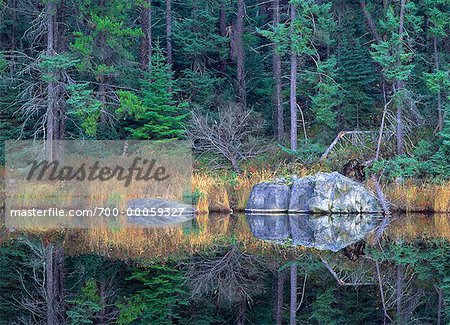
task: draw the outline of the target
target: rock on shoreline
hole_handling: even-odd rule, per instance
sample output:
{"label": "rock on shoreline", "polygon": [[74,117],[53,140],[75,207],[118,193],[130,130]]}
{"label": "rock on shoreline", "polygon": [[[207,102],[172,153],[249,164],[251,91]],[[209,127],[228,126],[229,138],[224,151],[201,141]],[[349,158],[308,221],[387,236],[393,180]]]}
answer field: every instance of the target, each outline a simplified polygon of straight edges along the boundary
{"label": "rock on shoreline", "polygon": [[355,181],[336,172],[328,173],[319,172],[314,175],[301,178],[294,176],[291,185],[284,179],[268,182],[260,183],[254,186],[250,195],[245,211],[249,213],[316,213],[320,214],[335,213],[378,213],[382,212],[382,208],[375,196],[366,189],[362,184]]}

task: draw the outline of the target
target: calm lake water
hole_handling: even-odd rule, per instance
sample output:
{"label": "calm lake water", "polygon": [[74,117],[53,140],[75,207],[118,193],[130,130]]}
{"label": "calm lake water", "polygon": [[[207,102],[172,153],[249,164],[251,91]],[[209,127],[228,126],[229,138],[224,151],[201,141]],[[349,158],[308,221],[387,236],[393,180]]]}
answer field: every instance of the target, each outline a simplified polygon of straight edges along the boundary
{"label": "calm lake water", "polygon": [[298,215],[216,215],[212,214],[158,228],[122,228],[120,222],[111,223],[109,228],[54,230],[33,234],[3,229],[1,233],[0,270],[0,324],[207,324],[381,324],[385,323],[408,324],[450,324],[450,215],[401,214],[386,218],[378,215],[326,216]]}

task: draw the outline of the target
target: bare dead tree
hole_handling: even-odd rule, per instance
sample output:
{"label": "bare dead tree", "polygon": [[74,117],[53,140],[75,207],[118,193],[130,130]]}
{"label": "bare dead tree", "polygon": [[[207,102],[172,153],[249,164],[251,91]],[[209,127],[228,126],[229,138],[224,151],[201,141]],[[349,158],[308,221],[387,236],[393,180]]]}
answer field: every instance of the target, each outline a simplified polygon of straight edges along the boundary
{"label": "bare dead tree", "polygon": [[411,317],[413,312],[420,303],[420,298],[423,293],[414,284],[415,275],[413,270],[407,265],[388,263],[378,263],[378,277],[384,280],[382,284],[385,301],[385,315],[389,311],[395,311],[396,317],[396,321],[400,324],[407,323]]}
{"label": "bare dead tree", "polygon": [[186,265],[186,284],[191,288],[191,299],[198,299],[207,296],[211,296],[219,303],[232,306],[236,304],[239,308],[238,317],[242,322],[244,315],[241,315],[243,307],[252,302],[252,297],[264,289],[261,279],[264,275],[262,271],[261,262],[258,257],[244,253],[236,247],[234,245],[224,253],[215,254],[214,256],[197,256],[193,261]]}
{"label": "bare dead tree", "polygon": [[52,243],[45,244],[41,241],[37,242],[25,238],[23,242],[31,251],[31,258],[25,263],[24,267],[30,269],[32,274],[31,278],[25,277],[19,269],[17,271],[19,275],[23,293],[21,298],[15,298],[19,308],[27,310],[34,324],[45,323],[49,325],[64,324],[64,296],[63,285],[64,281],[63,264],[64,253],[61,247]]}
{"label": "bare dead tree", "polygon": [[322,262],[325,267],[336,280],[339,286],[353,286],[357,287],[360,286],[371,286],[376,284],[372,280],[372,276],[370,275],[368,270],[362,267],[357,267],[350,272],[344,270],[340,270],[335,266],[330,265],[330,263],[322,257],[320,257]]}
{"label": "bare dead tree", "polygon": [[268,147],[259,135],[259,131],[261,128],[261,122],[255,118],[254,113],[249,110],[244,111],[234,108],[231,104],[229,106],[218,110],[216,117],[201,114],[199,111],[193,110],[191,116],[191,125],[188,133],[194,144],[194,148],[201,153],[207,152],[217,154],[221,156],[231,163],[233,170],[239,171],[240,167],[240,163],[265,151]]}

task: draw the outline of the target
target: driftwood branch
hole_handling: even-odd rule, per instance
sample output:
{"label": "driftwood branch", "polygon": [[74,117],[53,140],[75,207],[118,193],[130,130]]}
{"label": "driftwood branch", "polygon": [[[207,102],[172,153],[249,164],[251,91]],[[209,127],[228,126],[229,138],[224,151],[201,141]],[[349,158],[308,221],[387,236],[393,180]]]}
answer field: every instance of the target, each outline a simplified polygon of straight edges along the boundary
{"label": "driftwood branch", "polygon": [[340,277],[329,264],[326,260],[321,257],[320,258],[325,267],[331,274],[336,280],[339,285],[342,286],[369,286],[374,285],[374,283],[368,282],[347,282],[340,278]]}
{"label": "driftwood branch", "polygon": [[326,159],[337,144],[342,140],[348,136],[352,137],[351,138],[350,140],[354,145],[358,145],[361,147],[365,147],[364,137],[367,136],[372,136],[374,143],[376,140],[377,135],[379,135],[379,131],[375,131],[369,130],[365,131],[359,130],[354,130],[352,131],[340,131],[336,137],[330,145],[325,151],[322,155],[319,161],[322,161]]}

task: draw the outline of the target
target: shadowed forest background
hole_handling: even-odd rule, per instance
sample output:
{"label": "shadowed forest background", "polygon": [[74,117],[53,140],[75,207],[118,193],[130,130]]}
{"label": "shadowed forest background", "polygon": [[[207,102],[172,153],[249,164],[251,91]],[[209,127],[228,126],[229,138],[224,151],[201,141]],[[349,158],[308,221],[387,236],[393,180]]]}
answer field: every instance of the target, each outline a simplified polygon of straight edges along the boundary
{"label": "shadowed forest background", "polygon": [[299,163],[314,163],[340,132],[350,132],[351,146],[345,145],[338,155],[341,165],[350,158],[369,159],[380,141],[377,157],[386,158],[375,165],[390,177],[428,177],[446,179],[450,174],[448,161],[450,128],[447,118],[449,81],[448,57],[449,5],[448,0],[405,1],[242,1],[121,1],[60,1],[4,0],[0,11],[1,139],[159,139],[190,138],[193,142],[201,165],[211,168],[231,166],[235,171],[242,171],[242,163],[256,156],[264,156],[253,165],[268,161],[275,165],[295,157]]}

